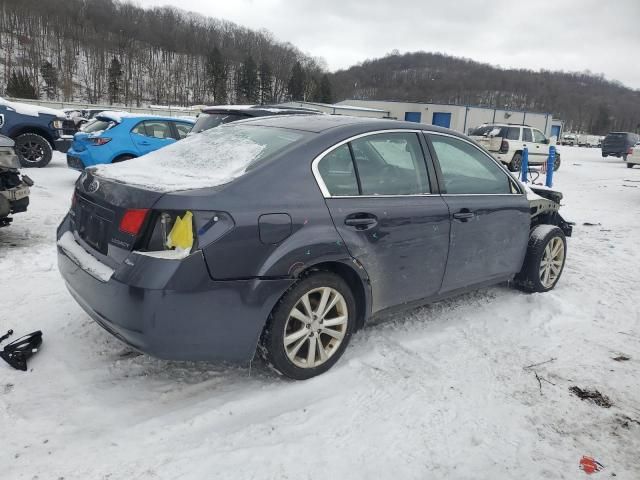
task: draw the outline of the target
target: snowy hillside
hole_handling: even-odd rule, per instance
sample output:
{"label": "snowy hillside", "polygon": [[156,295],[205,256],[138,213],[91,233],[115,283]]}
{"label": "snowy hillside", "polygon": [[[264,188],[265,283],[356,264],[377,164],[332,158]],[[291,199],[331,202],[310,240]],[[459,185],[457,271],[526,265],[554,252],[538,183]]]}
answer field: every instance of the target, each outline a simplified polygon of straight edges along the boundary
{"label": "snowy hillside", "polygon": [[[18,372],[0,362],[1,479],[324,479],[573,479],[587,477],[578,467],[582,455],[592,456],[606,467],[600,476],[632,480],[640,479],[640,296],[636,291],[640,281],[640,224],[640,167],[628,170],[620,160],[600,158],[599,150],[562,147],[563,167],[556,173],[556,186],[565,193],[564,217],[576,222],[574,236],[568,240],[568,264],[557,288],[550,293],[529,295],[502,285],[398,315],[359,332],[338,364],[325,375],[301,383],[279,378],[258,363],[249,368],[228,368],[205,364],[167,362],[135,354],[89,319],[67,292],[56,267],[55,228],[68,208],[76,173],[68,169],[59,153],[49,167],[28,171],[35,181],[29,213],[17,215],[12,227],[0,229],[1,305],[0,334],[13,327],[17,334],[40,329],[45,333],[42,350],[29,361],[30,372]],[[570,393],[572,386],[597,389],[613,404],[608,409]]]}

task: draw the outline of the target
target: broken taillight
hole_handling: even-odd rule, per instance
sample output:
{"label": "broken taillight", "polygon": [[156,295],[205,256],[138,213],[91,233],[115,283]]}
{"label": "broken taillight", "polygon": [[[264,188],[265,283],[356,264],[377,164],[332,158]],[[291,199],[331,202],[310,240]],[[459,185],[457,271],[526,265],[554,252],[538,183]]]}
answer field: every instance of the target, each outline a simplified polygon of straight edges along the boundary
{"label": "broken taillight", "polygon": [[123,216],[120,222],[119,229],[122,232],[127,233],[134,236],[138,234],[146,218],[149,209],[128,209]]}

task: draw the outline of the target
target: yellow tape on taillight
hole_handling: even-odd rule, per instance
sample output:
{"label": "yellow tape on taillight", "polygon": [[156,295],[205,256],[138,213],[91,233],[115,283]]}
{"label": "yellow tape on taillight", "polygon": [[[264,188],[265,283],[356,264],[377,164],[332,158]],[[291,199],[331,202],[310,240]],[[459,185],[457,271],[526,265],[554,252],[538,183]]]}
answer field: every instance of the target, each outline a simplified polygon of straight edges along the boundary
{"label": "yellow tape on taillight", "polygon": [[166,244],[168,248],[175,248],[183,250],[189,250],[192,248],[194,240],[193,229],[193,215],[191,211],[187,211],[182,217],[177,217],[173,226],[167,238],[167,242]]}

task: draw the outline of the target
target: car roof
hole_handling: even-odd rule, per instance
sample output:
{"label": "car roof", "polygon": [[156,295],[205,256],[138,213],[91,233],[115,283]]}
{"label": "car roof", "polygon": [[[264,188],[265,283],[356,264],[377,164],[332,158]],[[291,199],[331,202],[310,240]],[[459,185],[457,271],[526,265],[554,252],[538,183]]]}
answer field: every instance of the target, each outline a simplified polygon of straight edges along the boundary
{"label": "car roof", "polygon": [[218,113],[240,113],[249,116],[288,115],[286,114],[320,114],[321,112],[315,109],[300,107],[293,107],[273,105],[220,105],[216,106],[210,106],[202,108],[202,112],[207,114]]}
{"label": "car roof", "polygon": [[102,111],[96,115],[94,118],[111,120],[117,123],[121,123],[126,120],[129,121],[151,120],[174,121],[183,122],[192,124],[196,123],[194,119],[187,119],[179,117],[164,116],[148,114],[141,114],[119,111]]}
{"label": "car roof", "polygon": [[365,117],[359,117],[340,115],[281,115],[279,116],[268,116],[243,120],[240,122],[246,124],[300,130],[315,133],[320,133],[332,129],[336,129],[346,127],[354,128],[363,132],[378,130],[407,129],[440,132],[462,137],[459,133],[445,128],[413,122]]}

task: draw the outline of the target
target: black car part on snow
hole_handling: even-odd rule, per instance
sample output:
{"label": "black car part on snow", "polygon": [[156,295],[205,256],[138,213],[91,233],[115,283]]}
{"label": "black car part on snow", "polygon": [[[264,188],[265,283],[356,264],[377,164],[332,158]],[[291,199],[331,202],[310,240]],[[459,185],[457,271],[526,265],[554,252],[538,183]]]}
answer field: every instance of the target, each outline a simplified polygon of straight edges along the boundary
{"label": "black car part on snow", "polygon": [[[42,331],[35,331],[20,338],[6,345],[3,351],[0,351],[0,358],[4,359],[9,365],[18,370],[27,371],[27,365],[26,361],[39,350],[39,348],[42,343]],[[4,336],[0,337],[0,342],[4,340],[14,333],[11,329]]]}

